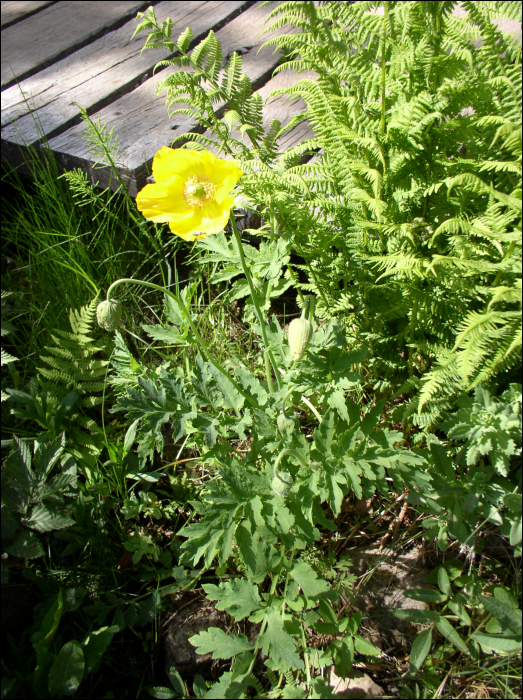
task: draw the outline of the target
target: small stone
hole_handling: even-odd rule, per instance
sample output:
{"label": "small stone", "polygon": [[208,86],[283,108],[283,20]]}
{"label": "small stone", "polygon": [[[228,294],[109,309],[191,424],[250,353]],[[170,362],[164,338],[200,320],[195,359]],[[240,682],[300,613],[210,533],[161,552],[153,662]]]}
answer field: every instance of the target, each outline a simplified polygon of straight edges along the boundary
{"label": "small stone", "polygon": [[336,697],[343,698],[373,698],[380,697],[385,695],[385,690],[378,685],[366,674],[355,670],[350,674],[354,677],[343,679],[337,676],[334,667],[331,667],[330,684]]}

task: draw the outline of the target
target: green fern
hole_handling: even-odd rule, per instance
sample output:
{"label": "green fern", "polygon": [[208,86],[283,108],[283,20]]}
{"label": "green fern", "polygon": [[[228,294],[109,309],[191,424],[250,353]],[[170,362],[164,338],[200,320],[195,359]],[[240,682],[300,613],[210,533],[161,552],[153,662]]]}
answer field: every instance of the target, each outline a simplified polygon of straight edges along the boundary
{"label": "green fern", "polygon": [[56,345],[44,348],[50,354],[40,356],[40,360],[49,366],[37,368],[38,375],[47,382],[48,392],[57,399],[61,399],[70,391],[77,391],[81,397],[77,405],[83,408],[91,408],[103,402],[100,393],[104,388],[104,379],[107,373],[108,359],[95,359],[99,353],[107,353],[108,347],[106,339],[95,341],[92,336],[96,313],[98,295],[92,302],[79,310],[71,310],[69,316],[72,332],[67,332],[58,330],[51,336]]}
{"label": "green fern", "polygon": [[93,334],[97,302],[96,297],[92,302],[79,310],[70,310],[71,332],[56,330],[52,337],[55,344],[46,348],[48,354],[39,358],[48,366],[37,368],[38,376],[33,378],[23,391],[9,388],[8,392],[18,406],[11,410],[12,414],[39,426],[44,431],[36,437],[40,443],[55,439],[64,432],[66,437],[66,449],[75,457],[89,479],[97,458],[103,446],[103,432],[92,412],[104,399],[105,378],[108,372],[109,357],[111,353],[110,340],[94,340]]}
{"label": "green fern", "polygon": [[[280,2],[270,14],[268,32],[289,25],[295,31],[271,38],[265,43],[281,50],[287,58],[274,72],[291,69],[316,73],[270,95],[304,100],[305,109],[286,126],[263,121],[263,103],[242,71],[242,58],[234,54],[220,71],[221,48],[213,32],[189,53],[188,31],[177,40],[178,55],[158,65],[180,69],[159,83],[158,91],[166,90],[169,109],[194,116],[205,133],[184,134],[188,148],[216,148],[228,157],[234,157],[245,173],[240,182],[242,200],[274,224],[269,234],[262,226],[259,236],[280,234],[302,261],[292,266],[303,273],[295,282],[299,291],[317,295],[316,315],[327,319],[335,314],[346,318],[348,337],[369,347],[371,355],[366,365],[374,389],[390,397],[408,383],[411,398],[402,415],[428,427],[456,395],[521,364],[520,295],[521,265],[521,89],[520,48],[515,37],[502,33],[492,20],[504,17],[521,20],[520,6],[512,2],[461,2],[466,13],[453,14],[457,2],[338,2]],[[307,119],[315,137],[285,152],[278,146],[285,131]],[[141,29],[150,31],[149,41],[172,51],[171,25],[158,25],[151,8]]]}

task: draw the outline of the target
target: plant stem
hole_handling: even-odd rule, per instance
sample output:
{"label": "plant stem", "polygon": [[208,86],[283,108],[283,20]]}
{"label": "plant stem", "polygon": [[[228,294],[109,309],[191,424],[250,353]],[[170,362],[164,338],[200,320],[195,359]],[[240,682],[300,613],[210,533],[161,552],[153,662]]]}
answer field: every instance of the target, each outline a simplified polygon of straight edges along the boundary
{"label": "plant stem", "polygon": [[123,278],[111,284],[107,292],[107,301],[110,301],[111,295],[115,288],[122,283],[133,283],[151,288],[161,292],[173,299],[178,305],[187,319],[191,329],[195,337],[199,343],[206,360],[211,363],[214,367],[232,383],[235,388],[253,407],[258,408],[257,404],[232,377],[221,364],[212,357],[205,342],[196,329],[193,323],[190,312],[186,308],[183,302],[173,293],[153,283],[129,278]]}
{"label": "plant stem", "polygon": [[[256,312],[260,326],[261,333],[266,352],[273,370],[276,379],[278,390],[280,389],[280,380],[277,366],[270,348],[267,336],[265,324],[265,320],[260,309],[251,275],[247,265],[241,241],[240,235],[238,231],[234,217],[231,214],[231,227],[236,240],[240,256],[241,264],[248,283],[252,299]],[[272,379],[271,373],[267,371],[267,366],[266,364],[267,381],[272,394],[274,391],[274,385]]]}

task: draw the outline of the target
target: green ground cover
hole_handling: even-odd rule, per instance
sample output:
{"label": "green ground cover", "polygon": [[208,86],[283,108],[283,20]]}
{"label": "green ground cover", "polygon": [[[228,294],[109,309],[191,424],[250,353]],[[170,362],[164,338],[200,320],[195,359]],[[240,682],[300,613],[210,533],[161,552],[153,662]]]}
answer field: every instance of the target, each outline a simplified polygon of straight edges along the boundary
{"label": "green ground cover", "polygon": [[[61,174],[51,156],[31,156],[32,178],[4,168],[2,195],[2,685],[2,697],[218,697],[333,698],[332,669],[342,680],[364,670],[393,698],[520,697],[521,671],[521,44],[497,29],[496,18],[522,19],[519,2],[462,2],[468,18],[451,15],[455,2],[380,2],[287,2],[276,5],[271,21],[297,29],[270,42],[285,52],[279,69],[315,70],[318,75],[279,92],[302,99],[307,107],[290,125],[263,124],[262,104],[242,70],[241,56],[224,57],[213,33],[195,47],[190,29],[174,38],[169,20],[158,25],[152,8],[137,17],[148,49],[177,51],[159,91],[165,90],[170,114],[189,111],[206,130],[158,152],[153,165],[154,180],[134,200],[123,191],[99,191],[80,171]],[[380,582],[383,560],[415,552],[425,574],[402,591],[410,604],[391,612],[403,632],[391,645],[366,597]],[[168,622],[187,608],[204,610],[216,622],[199,628],[188,641],[195,662],[166,667]],[[117,138],[82,111],[87,139],[98,162],[117,164]],[[278,150],[278,137],[306,117],[315,136],[289,151]],[[226,104],[223,122],[213,112],[218,102]],[[356,562],[362,550],[369,563],[361,570]]]}

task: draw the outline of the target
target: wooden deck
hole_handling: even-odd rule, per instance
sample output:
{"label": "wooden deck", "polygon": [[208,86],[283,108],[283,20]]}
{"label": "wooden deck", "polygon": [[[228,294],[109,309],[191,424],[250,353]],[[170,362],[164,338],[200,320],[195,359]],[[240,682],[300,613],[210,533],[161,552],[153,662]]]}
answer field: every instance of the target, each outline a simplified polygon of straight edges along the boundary
{"label": "wooden deck", "polygon": [[[163,50],[149,50],[140,54],[146,39],[145,32],[130,40],[136,28],[135,15],[153,5],[159,23],[169,17],[173,20],[173,40],[188,26],[195,32],[192,46],[202,40],[212,28],[222,44],[224,57],[236,50],[242,54],[244,70],[264,99],[274,88],[292,84],[310,74],[285,71],[270,78],[281,56],[271,47],[257,50],[272,34],[261,35],[267,17],[274,6],[262,7],[260,2],[209,0],[145,2],[122,0],[117,2],[64,0],[59,2],[1,1],[2,40],[1,85],[2,90],[1,159],[24,170],[28,146],[38,147],[44,137],[60,166],[67,170],[79,167],[103,187],[111,184],[109,168],[95,169],[84,136],[85,130],[76,102],[119,137],[119,171],[133,197],[150,177],[153,155],[164,145],[169,145],[176,136],[197,129],[197,123],[178,114],[173,122],[169,122],[164,95],[155,95],[156,85],[172,68],[160,69],[152,76],[156,63],[169,57]],[[279,119],[284,125],[305,107],[301,99],[271,98],[264,107],[264,120]],[[285,149],[313,135],[307,123],[303,122],[283,136],[279,146]],[[502,30],[521,35],[521,24],[503,20]]]}
{"label": "wooden deck", "polygon": [[[280,57],[271,46],[257,52],[271,34],[258,37],[264,28],[264,22],[273,7],[260,7],[261,2],[228,1],[156,2],[2,2],[2,127],[1,138],[2,158],[14,166],[23,166],[28,145],[37,146],[44,134],[59,164],[65,169],[80,167],[102,186],[109,184],[109,169],[94,169],[87,145],[83,138],[85,130],[76,102],[118,135],[120,148],[120,172],[132,196],[147,182],[154,154],[164,145],[170,145],[174,137],[197,128],[197,123],[181,115],[169,122],[164,94],[157,96],[154,91],[163,71],[152,72],[156,63],[168,57],[162,50],[149,50],[140,55],[146,36],[144,32],[131,41],[136,25],[134,18],[152,4],[159,22],[171,16],[174,24],[172,35],[174,39],[189,25],[195,34],[193,46],[213,29],[222,45],[224,57],[236,50],[242,54],[244,70],[264,99],[273,88],[291,84],[303,76],[286,71],[270,79]],[[265,105],[264,118],[268,121],[276,117],[284,124],[304,108],[302,100],[279,97]],[[302,124],[285,135],[284,148],[312,135],[307,126]]]}

